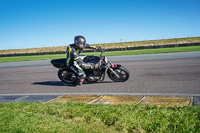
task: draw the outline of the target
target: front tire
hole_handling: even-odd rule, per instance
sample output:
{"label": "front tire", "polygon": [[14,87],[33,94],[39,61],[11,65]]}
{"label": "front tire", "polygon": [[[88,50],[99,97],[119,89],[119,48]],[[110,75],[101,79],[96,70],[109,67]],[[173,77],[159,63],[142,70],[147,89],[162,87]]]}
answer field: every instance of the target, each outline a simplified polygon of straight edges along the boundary
{"label": "front tire", "polygon": [[113,72],[109,70],[108,73],[108,77],[112,80],[116,82],[124,82],[128,80],[130,75],[129,71],[125,68],[122,66],[119,68],[110,68],[113,69],[115,72],[119,77],[116,76]]}
{"label": "front tire", "polygon": [[76,77],[74,73],[66,70],[58,70],[58,75],[59,79],[65,83],[70,84],[75,84],[76,82]]}

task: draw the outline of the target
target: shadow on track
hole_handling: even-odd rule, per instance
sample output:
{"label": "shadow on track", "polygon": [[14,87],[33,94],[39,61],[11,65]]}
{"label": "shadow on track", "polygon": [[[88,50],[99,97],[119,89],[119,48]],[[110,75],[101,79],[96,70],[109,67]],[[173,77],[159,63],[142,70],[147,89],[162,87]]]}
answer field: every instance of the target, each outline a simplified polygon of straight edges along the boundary
{"label": "shadow on track", "polygon": [[[76,87],[77,85],[72,84],[68,84],[64,83],[61,81],[46,81],[44,82],[35,82],[30,84],[35,85],[39,85],[54,86],[65,86]],[[108,81],[103,81],[105,82],[99,82],[95,83],[97,82],[93,83],[83,83],[83,85],[86,84],[98,84],[111,83],[115,83],[111,81],[112,82]]]}
{"label": "shadow on track", "polygon": [[66,84],[61,81],[47,81],[43,82],[35,82],[30,84],[35,85],[40,85],[53,86],[70,86],[75,87],[75,85],[70,85]]}

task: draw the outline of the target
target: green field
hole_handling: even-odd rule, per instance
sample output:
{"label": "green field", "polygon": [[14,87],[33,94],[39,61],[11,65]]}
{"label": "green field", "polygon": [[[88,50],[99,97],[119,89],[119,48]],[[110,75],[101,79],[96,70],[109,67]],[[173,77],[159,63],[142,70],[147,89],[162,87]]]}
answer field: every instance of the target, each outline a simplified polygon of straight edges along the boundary
{"label": "green field", "polygon": [[[181,52],[196,51],[200,51],[200,46],[188,46],[186,47],[179,47],[167,48],[149,49],[135,50],[117,51],[111,51],[105,52],[105,55],[110,56],[128,55],[148,54],[166,53]],[[25,56],[7,57],[0,57],[0,62],[12,62],[27,61],[42,60],[46,60],[62,58],[66,58],[66,55],[64,54],[56,54],[54,55],[41,55],[29,56]],[[100,52],[92,52],[88,53],[84,53],[82,54],[89,55],[100,55]]]}
{"label": "green field", "polygon": [[[94,44],[94,45],[103,47],[104,48],[108,49],[123,48],[135,47],[148,46],[155,46],[170,45],[174,45],[189,44],[200,43],[200,37],[190,37],[186,38],[176,38],[170,39],[152,40],[140,41],[126,42],[110,43],[98,44]],[[50,47],[38,48],[20,49],[4,50],[0,50],[0,55],[11,54],[22,54],[27,53],[25,54],[38,53],[44,53],[53,52],[51,53],[58,52],[65,52],[66,50],[66,46],[62,46],[60,47]]]}
{"label": "green field", "polygon": [[0,132],[3,133],[24,133],[33,133],[38,132],[53,133],[104,133],[125,132],[123,133],[132,132],[147,133],[151,132],[160,133],[195,133],[200,132],[200,106],[191,106],[177,107],[179,106],[157,108],[156,106],[147,106],[139,104],[135,105],[108,105],[98,104],[94,105],[82,103],[36,103],[10,102],[12,103],[0,103]]}

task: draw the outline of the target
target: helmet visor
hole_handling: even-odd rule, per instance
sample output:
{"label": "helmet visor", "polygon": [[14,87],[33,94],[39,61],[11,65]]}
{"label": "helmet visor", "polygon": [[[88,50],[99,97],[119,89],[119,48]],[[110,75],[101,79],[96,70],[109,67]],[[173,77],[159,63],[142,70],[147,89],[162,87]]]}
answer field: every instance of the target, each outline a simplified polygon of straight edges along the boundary
{"label": "helmet visor", "polygon": [[84,48],[85,47],[85,43],[83,42],[79,42],[78,44],[80,48]]}

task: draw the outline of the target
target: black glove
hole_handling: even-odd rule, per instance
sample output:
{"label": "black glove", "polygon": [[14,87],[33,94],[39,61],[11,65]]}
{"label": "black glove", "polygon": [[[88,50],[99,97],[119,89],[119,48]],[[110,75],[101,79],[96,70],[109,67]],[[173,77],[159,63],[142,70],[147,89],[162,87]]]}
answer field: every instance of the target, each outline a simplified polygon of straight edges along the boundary
{"label": "black glove", "polygon": [[101,49],[101,47],[100,46],[96,46],[96,49]]}

